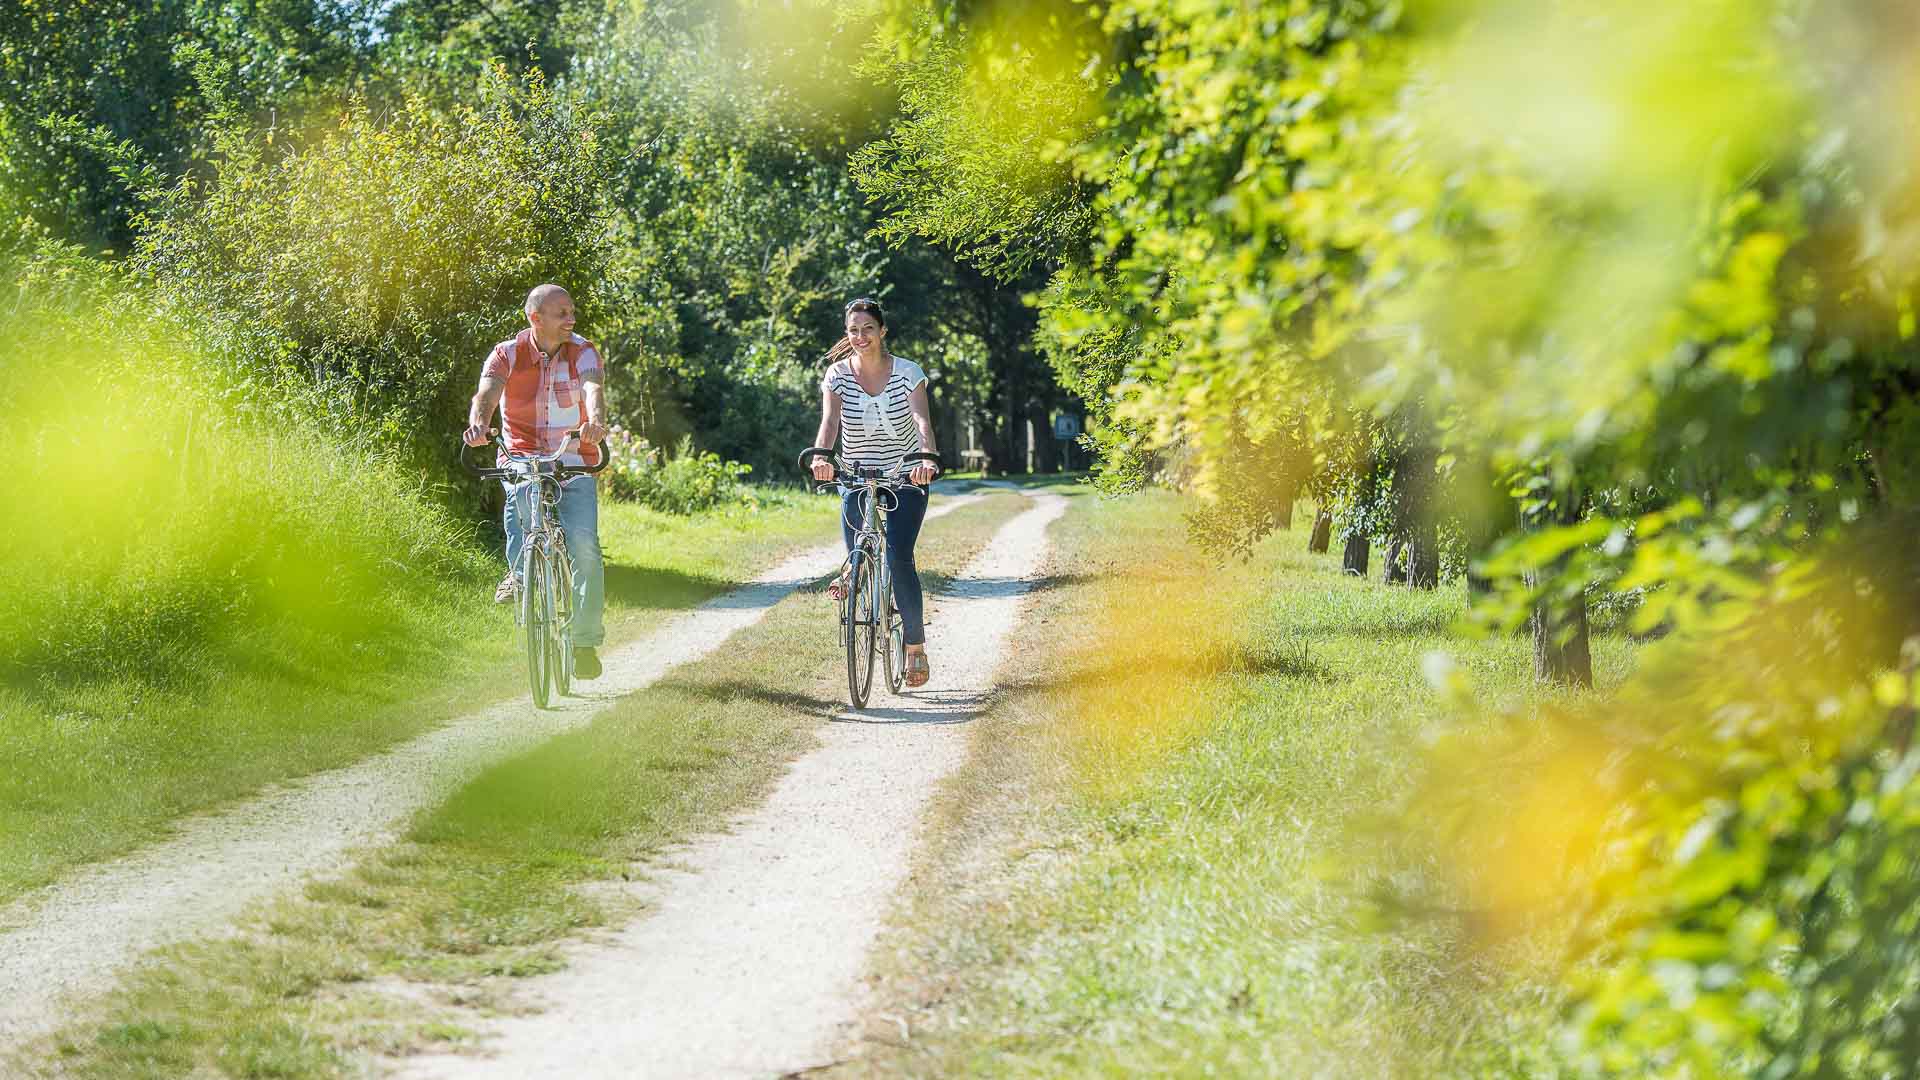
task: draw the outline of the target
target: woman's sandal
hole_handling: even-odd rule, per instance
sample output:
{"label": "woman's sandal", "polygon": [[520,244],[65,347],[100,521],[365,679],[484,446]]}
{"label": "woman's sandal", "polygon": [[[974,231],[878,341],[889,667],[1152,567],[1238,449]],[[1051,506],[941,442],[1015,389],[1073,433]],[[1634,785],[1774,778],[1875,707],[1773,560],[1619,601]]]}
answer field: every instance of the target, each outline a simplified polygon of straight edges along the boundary
{"label": "woman's sandal", "polygon": [[827,587],[826,591],[830,598],[837,602],[844,600],[847,593],[847,576],[843,573],[835,578]]}
{"label": "woman's sandal", "polygon": [[907,687],[919,687],[924,685],[930,680],[930,666],[926,653],[922,652],[909,652],[906,657],[906,670],[904,682]]}

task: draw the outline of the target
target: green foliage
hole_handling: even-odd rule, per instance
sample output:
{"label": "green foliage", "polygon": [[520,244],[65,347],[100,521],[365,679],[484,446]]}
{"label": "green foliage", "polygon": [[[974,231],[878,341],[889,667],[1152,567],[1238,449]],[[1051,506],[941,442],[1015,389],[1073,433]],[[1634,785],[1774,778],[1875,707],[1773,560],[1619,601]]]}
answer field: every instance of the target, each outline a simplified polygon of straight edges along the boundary
{"label": "green foliage", "polygon": [[537,73],[552,82],[570,70],[580,46],[590,40],[613,5],[599,0],[386,0],[370,7],[369,20],[378,24],[378,73],[383,82],[397,85],[404,92],[429,96],[438,101],[466,101],[495,65],[504,63],[517,74]]}
{"label": "green foliage", "polygon": [[780,60],[782,44],[745,34],[750,9],[723,4],[639,7],[615,20],[583,53],[580,91],[609,119],[604,136],[619,168],[609,181],[616,255],[608,270],[602,335],[616,356],[628,360],[610,373],[610,392],[628,425],[663,447],[691,434],[701,446],[770,474],[809,442],[818,417],[819,357],[840,333],[841,305],[855,295],[886,294],[889,264],[881,243],[866,236],[869,219],[844,168],[844,133],[815,131],[809,102],[794,100],[787,86],[750,77]]}
{"label": "green foliage", "polygon": [[[1652,650],[1641,672],[1614,699],[1552,710],[1544,723],[1465,728],[1446,739],[1405,820],[1438,833],[1465,891],[1483,906],[1508,905],[1508,919],[1539,919],[1565,965],[1570,1006],[1558,1041],[1569,1065],[1585,1076],[1880,1076],[1901,1074],[1912,1055],[1920,961],[1908,943],[1920,910],[1920,861],[1914,854],[1916,670],[1920,670],[1920,585],[1911,556],[1912,517],[1881,522],[1763,579],[1745,575],[1740,597],[1713,608],[1725,625],[1709,639],[1675,637]],[[1525,791],[1530,776],[1559,776],[1551,815],[1517,815],[1509,800],[1466,795],[1462,781],[1490,776]]]}
{"label": "green foliage", "polygon": [[498,71],[488,80],[484,104],[442,113],[418,98],[389,116],[353,104],[306,139],[283,139],[226,115],[212,177],[204,186],[188,179],[152,195],[141,222],[138,265],[172,309],[201,324],[200,337],[230,361],[228,392],[251,408],[316,416],[378,441],[411,440],[437,445],[461,424],[478,368],[491,346],[525,326],[520,304],[532,284],[554,279],[573,290],[587,328],[599,307],[596,293],[609,261],[605,226],[610,165],[593,115],[534,76],[518,80]]}
{"label": "green foliage", "polygon": [[753,505],[756,497],[742,481],[752,470],[751,465],[725,460],[711,451],[696,451],[690,438],[682,438],[671,457],[623,427],[614,426],[605,445],[610,455],[606,476],[615,497],[636,501],[662,512],[685,515],[728,505]]}
{"label": "green foliage", "polygon": [[0,584],[12,599],[0,627],[0,679],[13,686],[64,685],[108,676],[168,683],[180,672],[197,678],[211,653],[251,655],[268,644],[323,654],[342,648],[406,648],[403,612],[424,591],[484,574],[470,535],[384,453],[310,426],[256,423],[237,418],[206,381],[208,361],[189,332],[152,314],[145,299],[81,256],[52,248],[27,266],[0,344],[7,410],[19,431],[33,481],[16,493],[20,520],[32,523],[0,559]]}
{"label": "green foliage", "polygon": [[[305,111],[322,88],[350,78],[358,66],[361,38],[351,5],[323,0],[286,0],[240,5],[198,0],[70,0],[8,4],[0,13],[0,186],[16,191],[23,212],[60,239],[125,250],[138,201],[100,146],[124,140],[144,159],[171,173],[186,169],[212,147],[205,125],[216,105],[200,93],[195,69],[203,55],[218,55],[236,75],[229,92],[244,110],[293,116]],[[98,130],[104,141],[73,136]]]}
{"label": "green foliage", "polygon": [[1094,221],[1086,195],[1074,178],[1067,153],[1072,137],[1091,123],[1098,86],[1087,76],[1103,45],[1089,9],[1075,3],[993,5],[962,34],[944,32],[938,12],[919,5],[897,5],[906,23],[891,35],[894,48],[874,51],[866,72],[900,88],[900,115],[886,137],[860,146],[851,163],[862,189],[886,211],[877,231],[895,244],[916,236],[948,248],[987,273],[1004,278],[1019,277],[1039,261],[1056,262],[1083,248]]}
{"label": "green foliage", "polygon": [[[1679,670],[1650,672],[1622,694],[1621,712],[1645,714],[1666,762],[1660,783],[1619,788],[1625,860],[1588,851],[1587,871],[1623,866],[1594,910],[1573,913],[1597,971],[1621,974],[1575,983],[1566,1034],[1580,1068],[1629,1074],[1872,1074],[1911,1059],[1903,1004],[1908,865],[1877,837],[1902,837],[1913,778],[1888,751],[1871,688],[1897,669],[1919,605],[1888,603],[1882,631],[1826,633],[1843,600],[1793,609],[1812,629],[1801,641],[1760,648],[1742,634],[1813,581],[1852,579],[1866,594],[1903,596],[1912,554],[1864,560],[1885,535],[1911,535],[1920,375],[1915,359],[1914,122],[1890,92],[1911,27],[1878,5],[1814,12],[1794,0],[1689,4],[1228,2],[1124,1],[1102,7],[1104,95],[1093,128],[1075,131],[1065,157],[1092,200],[1085,256],[1037,234],[1033,250],[1064,262],[1041,301],[1045,338],[1064,377],[1111,404],[1100,445],[1122,477],[1158,457],[1217,504],[1200,529],[1222,549],[1245,551],[1270,523],[1252,511],[1290,480],[1290,447],[1306,447],[1314,467],[1303,477],[1362,536],[1400,535],[1422,517],[1423,488],[1440,481],[1494,584],[1477,616],[1501,629],[1579,606],[1593,589],[1630,599],[1629,629],[1669,636]],[[994,186],[952,154],[925,158],[928,213]],[[991,40],[967,4],[903,4],[963,55]],[[1529,774],[1481,755],[1469,791],[1526,787]],[[1678,839],[1706,817],[1728,828],[1724,858]],[[1644,758],[1631,728],[1611,723],[1595,755]],[[1847,852],[1848,870],[1813,870],[1819,852]],[[1810,907],[1792,898],[1832,881],[1832,895]]]}

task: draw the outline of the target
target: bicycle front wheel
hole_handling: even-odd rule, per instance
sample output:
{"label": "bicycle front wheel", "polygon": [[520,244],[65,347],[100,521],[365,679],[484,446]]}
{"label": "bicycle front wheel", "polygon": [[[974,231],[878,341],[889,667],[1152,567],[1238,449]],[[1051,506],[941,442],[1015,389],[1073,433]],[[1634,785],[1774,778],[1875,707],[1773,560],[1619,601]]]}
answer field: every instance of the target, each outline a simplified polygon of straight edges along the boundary
{"label": "bicycle front wheel", "polygon": [[529,541],[523,560],[523,619],[526,638],[529,685],[535,707],[541,709],[548,708],[549,700],[551,646],[550,642],[554,617],[548,555],[540,544]]}
{"label": "bicycle front wheel", "polygon": [[552,629],[549,636],[552,679],[556,693],[561,696],[570,695],[573,672],[572,639],[573,591],[573,574],[571,561],[563,544],[553,548],[549,578],[552,593],[551,608],[554,613]]}
{"label": "bicycle front wheel", "polygon": [[855,709],[864,707],[871,689],[874,655],[876,651],[876,626],[873,618],[875,582],[870,558],[863,552],[856,552],[852,558],[845,603],[848,683],[851,703]]}

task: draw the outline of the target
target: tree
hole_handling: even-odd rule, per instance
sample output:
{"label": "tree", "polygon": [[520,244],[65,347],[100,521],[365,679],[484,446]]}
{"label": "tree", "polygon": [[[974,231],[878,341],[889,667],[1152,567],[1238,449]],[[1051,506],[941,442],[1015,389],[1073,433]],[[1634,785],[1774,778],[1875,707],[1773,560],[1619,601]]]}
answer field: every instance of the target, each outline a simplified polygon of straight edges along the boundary
{"label": "tree", "polygon": [[237,5],[201,0],[74,0],[61,3],[8,4],[0,16],[0,162],[0,186],[13,191],[27,213],[54,236],[101,248],[128,249],[138,195],[119,174],[115,144],[123,144],[163,173],[177,174],[203,161],[212,148],[207,125],[215,106],[201,94],[197,66],[214,56],[228,69],[222,88],[230,106],[294,121],[317,103],[323,89],[348,85],[362,66],[363,29],[348,6],[320,0],[258,0]]}
{"label": "tree", "polygon": [[479,366],[491,346],[523,326],[519,310],[530,281],[572,280],[586,321],[607,303],[594,287],[612,256],[606,244],[608,156],[597,136],[596,119],[534,75],[522,81],[497,70],[487,83],[485,104],[442,113],[419,100],[387,118],[350,106],[331,129],[304,143],[275,139],[234,112],[222,112],[210,182],[183,181],[147,191],[135,263],[167,304],[198,325],[205,344],[229,361],[233,393],[257,410],[286,409],[382,439],[432,448],[447,457]]}

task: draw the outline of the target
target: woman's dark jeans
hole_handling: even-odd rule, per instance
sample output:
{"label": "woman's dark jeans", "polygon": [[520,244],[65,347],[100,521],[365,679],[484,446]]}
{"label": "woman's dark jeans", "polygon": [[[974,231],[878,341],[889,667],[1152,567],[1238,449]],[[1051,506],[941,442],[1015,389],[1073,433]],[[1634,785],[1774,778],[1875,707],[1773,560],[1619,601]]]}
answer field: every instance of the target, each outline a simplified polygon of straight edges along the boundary
{"label": "woman's dark jeans", "polygon": [[[923,596],[914,556],[914,547],[927,510],[928,494],[924,488],[906,486],[898,490],[898,507],[887,513],[885,523],[889,566],[893,582],[894,605],[902,617],[905,644],[924,645]],[[848,490],[843,496],[842,527],[846,548],[851,551],[855,541],[855,524],[864,522],[865,489]]]}

